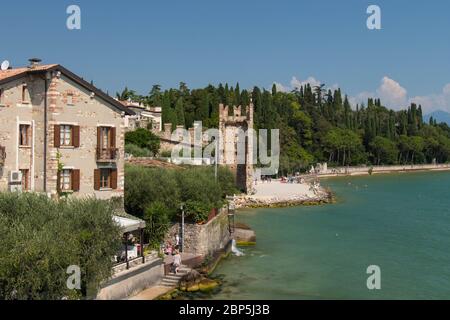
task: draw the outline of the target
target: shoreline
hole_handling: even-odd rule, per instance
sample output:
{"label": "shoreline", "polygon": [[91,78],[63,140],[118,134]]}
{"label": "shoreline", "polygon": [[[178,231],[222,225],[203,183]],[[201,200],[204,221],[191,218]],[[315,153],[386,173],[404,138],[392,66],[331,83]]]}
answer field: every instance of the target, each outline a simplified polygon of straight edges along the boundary
{"label": "shoreline", "polygon": [[255,186],[257,192],[252,195],[240,195],[234,197],[233,202],[236,209],[272,208],[291,207],[306,205],[319,205],[333,203],[334,201],[334,196],[332,191],[319,185],[307,183],[281,183],[279,179],[272,182],[261,183]]}
{"label": "shoreline", "polygon": [[343,167],[333,168],[327,169],[325,173],[320,172],[313,175],[319,178],[337,177],[356,176],[363,176],[379,174],[406,173],[422,172],[435,171],[450,171],[450,164],[438,164],[434,165],[405,165],[381,166],[359,167]]}
{"label": "shoreline", "polygon": [[[322,186],[309,183],[296,184],[282,183],[278,179],[271,182],[261,182],[254,186],[257,193],[250,195],[243,195],[235,196],[233,200],[236,209],[275,208],[330,204],[335,202],[333,191]],[[450,171],[450,164],[427,164],[425,165],[404,165],[382,166],[358,167],[340,167],[327,169],[323,172],[314,174],[299,176],[307,180],[319,180],[323,178],[362,176],[402,173],[433,172]]]}

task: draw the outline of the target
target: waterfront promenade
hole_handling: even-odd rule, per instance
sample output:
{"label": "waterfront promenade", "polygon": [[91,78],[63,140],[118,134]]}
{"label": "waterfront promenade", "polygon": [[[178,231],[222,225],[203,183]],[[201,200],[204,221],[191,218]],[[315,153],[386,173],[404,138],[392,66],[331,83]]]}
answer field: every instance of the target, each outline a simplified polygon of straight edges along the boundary
{"label": "waterfront promenade", "polygon": [[317,177],[329,177],[351,175],[358,175],[381,174],[386,173],[405,172],[428,171],[445,171],[450,170],[450,164],[422,164],[420,165],[396,165],[374,166],[336,167],[332,168],[332,167],[324,171],[317,173]]}

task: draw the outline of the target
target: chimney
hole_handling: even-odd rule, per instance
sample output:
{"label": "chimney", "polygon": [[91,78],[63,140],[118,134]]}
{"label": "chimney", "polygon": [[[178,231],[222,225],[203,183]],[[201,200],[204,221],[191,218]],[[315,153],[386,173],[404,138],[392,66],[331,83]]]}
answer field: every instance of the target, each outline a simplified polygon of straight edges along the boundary
{"label": "chimney", "polygon": [[38,58],[33,58],[29,59],[30,64],[29,67],[30,68],[34,68],[40,65],[40,63],[42,60]]}

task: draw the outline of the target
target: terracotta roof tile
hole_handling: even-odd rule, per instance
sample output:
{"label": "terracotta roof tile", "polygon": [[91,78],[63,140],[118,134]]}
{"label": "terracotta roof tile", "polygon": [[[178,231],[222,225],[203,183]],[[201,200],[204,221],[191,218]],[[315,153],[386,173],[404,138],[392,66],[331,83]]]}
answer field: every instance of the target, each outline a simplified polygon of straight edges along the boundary
{"label": "terracotta roof tile", "polygon": [[6,83],[27,74],[28,73],[32,73],[54,69],[59,71],[72,80],[89,90],[102,99],[108,102],[115,107],[126,114],[131,115],[135,115],[135,112],[128,108],[118,101],[117,101],[102,91],[75,74],[58,64],[51,64],[47,65],[41,65],[33,67],[34,68],[27,67],[11,69],[3,71],[0,71],[0,84]]}
{"label": "terracotta roof tile", "polygon": [[0,80],[4,80],[8,78],[12,77],[31,71],[42,71],[50,69],[58,65],[56,64],[52,64],[50,65],[43,65],[32,68],[27,67],[10,69],[2,71],[0,69]]}

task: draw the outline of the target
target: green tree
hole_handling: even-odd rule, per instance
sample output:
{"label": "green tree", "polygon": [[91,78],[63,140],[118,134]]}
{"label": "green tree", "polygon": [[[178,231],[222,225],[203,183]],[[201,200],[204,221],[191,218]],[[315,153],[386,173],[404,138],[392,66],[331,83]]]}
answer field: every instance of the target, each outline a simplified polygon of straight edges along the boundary
{"label": "green tree", "polygon": [[398,149],[396,143],[386,138],[378,136],[370,143],[371,150],[374,157],[374,164],[378,165],[383,164],[395,164],[397,161],[398,153]]}
{"label": "green tree", "polygon": [[[60,300],[65,297],[70,299],[91,298],[95,296],[100,284],[106,280],[112,275],[113,258],[120,246],[121,238],[120,227],[113,221],[114,207],[111,202],[93,199],[79,200],[75,199],[55,201],[51,200],[46,196],[30,193],[19,194],[13,193],[0,193],[0,258],[0,300]],[[76,265],[80,267],[81,275],[81,290],[69,290],[66,284],[68,266]]]}
{"label": "green tree", "polygon": [[138,147],[147,149],[154,155],[158,154],[160,147],[160,138],[147,129],[141,128],[125,133],[125,141],[126,145],[129,144],[134,145]]}

